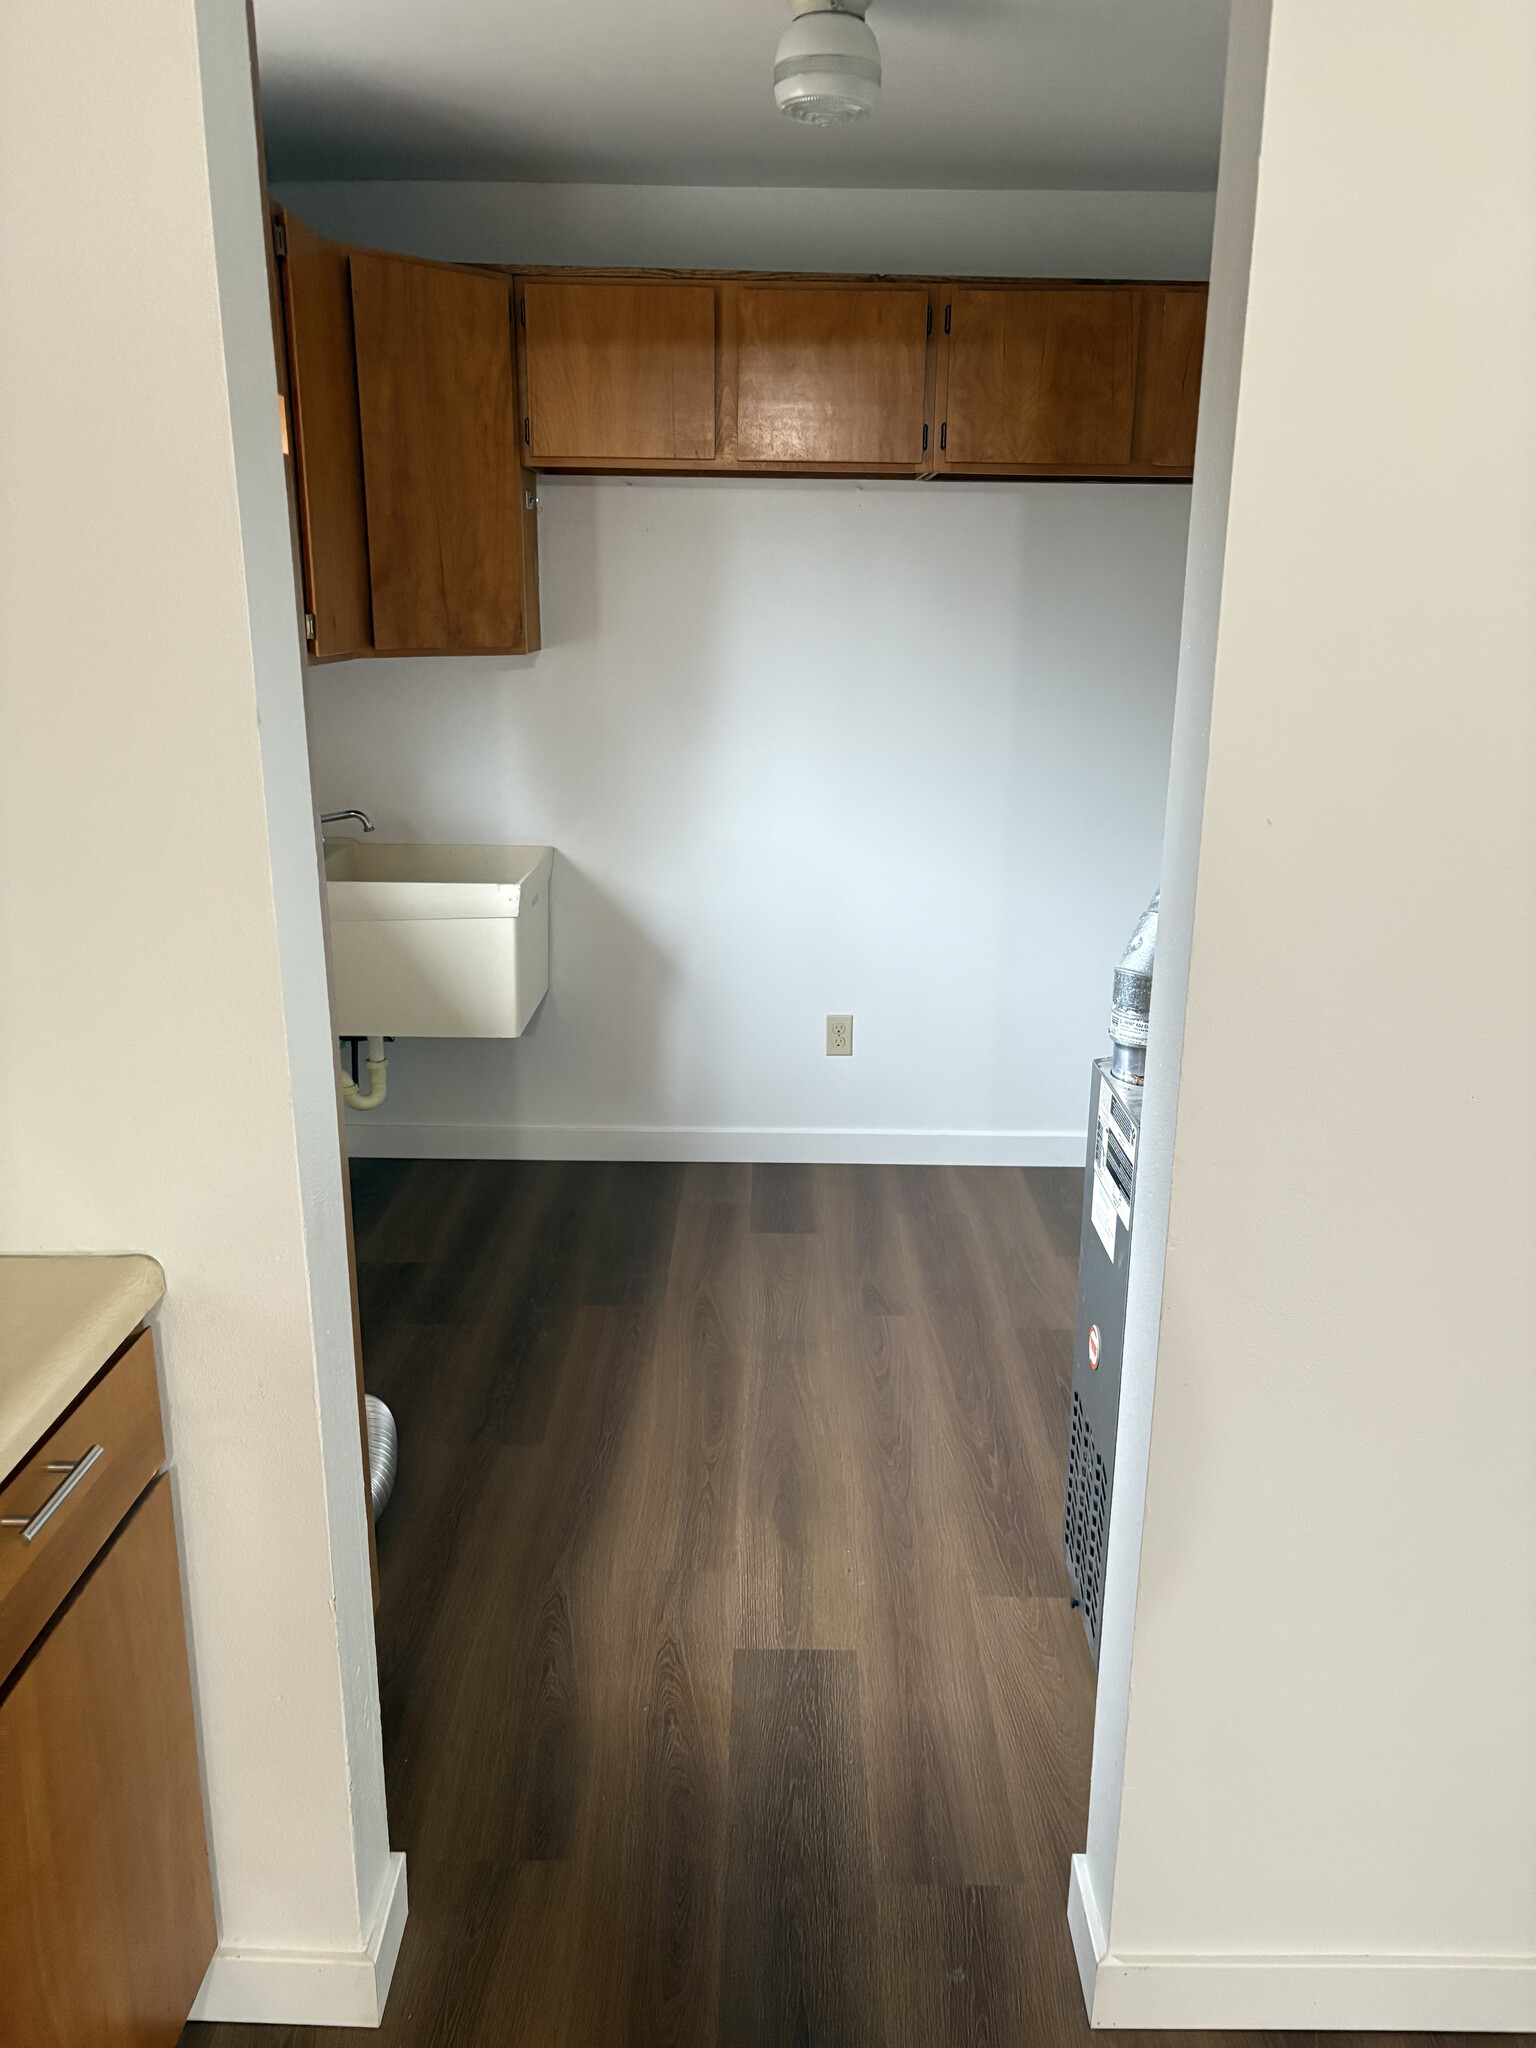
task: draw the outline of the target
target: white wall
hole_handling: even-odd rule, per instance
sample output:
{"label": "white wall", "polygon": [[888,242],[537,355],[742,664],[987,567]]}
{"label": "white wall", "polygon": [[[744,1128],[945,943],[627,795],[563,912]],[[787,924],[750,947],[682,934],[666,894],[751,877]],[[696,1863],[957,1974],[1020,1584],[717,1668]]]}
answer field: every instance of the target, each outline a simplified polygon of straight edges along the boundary
{"label": "white wall", "polygon": [[[1102,1048],[1112,961],[1156,882],[1188,493],[1173,487],[864,485],[787,480],[543,480],[540,495],[546,651],[524,661],[399,661],[339,665],[311,674],[310,704],[317,793],[326,808],[362,804],[384,838],[547,842],[555,846],[551,993],[522,1041],[399,1041],[383,1110],[348,1118],[354,1149],[458,1154],[1076,1161],[1080,1157],[1089,1060]],[[827,1012],[855,1014],[854,1058],[825,1057]]]}
{"label": "white wall", "polygon": [[375,2020],[404,1909],[403,1869],[388,1853],[335,1109],[296,625],[244,16],[222,0],[149,0],[131,10],[20,0],[0,25],[0,295],[10,312],[0,332],[0,677],[7,744],[0,753],[0,1126],[6,1133],[0,1240],[11,1251],[144,1249],[163,1261],[169,1290],[158,1319],[221,1947],[201,2009],[230,2017]]}
{"label": "white wall", "polygon": [[277,194],[321,233],[423,256],[482,262],[760,269],[811,269],[918,274],[1205,278],[1209,262],[1214,198],[1207,192],[901,190],[377,181],[283,184]]}
{"label": "white wall", "polygon": [[1263,0],[1239,11],[1232,24],[1222,127],[1221,162],[1204,359],[1161,878],[1157,961],[1138,1167],[1136,1227],[1131,1251],[1115,1466],[1115,1495],[1109,1535],[1096,1698],[1091,1804],[1086,1852],[1074,1872],[1070,1919],[1087,1985],[1092,1986],[1113,1898],[1135,1610],[1171,1193],[1173,1146],[1198,870],[1233,449],[1240,384],[1265,79],[1269,8]]}
{"label": "white wall", "polygon": [[[1189,491],[1180,485],[971,485],[774,480],[544,478],[539,489],[544,651],[528,659],[347,663],[311,672],[309,696],[317,794],[326,808],[361,804],[387,839],[541,840],[555,845],[551,995],[521,1042],[402,1041],[393,1047],[387,1105],[348,1120],[353,1150],[387,1153],[956,1160],[1075,1163],[1081,1156],[1089,1061],[1103,1048],[1112,962],[1156,883]],[[485,187],[449,187],[424,233],[420,186],[292,194],[328,229],[475,259],[520,253],[494,227]],[[741,193],[654,194],[643,254],[678,264],[771,259],[749,237],[738,256]],[[1088,209],[1058,267],[1024,259],[1007,232],[970,229],[978,269],[1158,270],[1168,245],[1151,235],[1139,264],[1124,220]],[[812,213],[772,260],[854,264],[866,244],[826,241]],[[867,208],[894,268],[933,260],[920,220],[903,251],[877,203],[915,195],[838,194]],[[551,255],[635,260],[637,248],[585,238],[596,213]],[[826,1059],[827,1012],[854,1012],[854,1059]],[[975,195],[940,194],[957,226]]]}
{"label": "white wall", "polygon": [[[1168,845],[1199,843],[1179,1076],[1169,1070],[1161,954],[1147,1100],[1173,1098],[1167,1247],[1128,1683],[1101,1687],[1088,1856],[1074,1865],[1074,1914],[1095,2022],[1114,2025],[1536,2029],[1536,1187],[1516,1166],[1536,1145],[1536,1107],[1518,1072],[1521,1025],[1536,995],[1536,48],[1536,12],[1520,0],[1274,0],[1265,71],[1265,7],[1243,0],[1234,14],[1232,83],[1245,117],[1226,137],[1213,283],[1213,345],[1240,374],[1230,432],[1206,440],[1196,478],[1182,692],[1210,705],[1203,806],[1192,764],[1203,736],[1182,734]],[[1246,304],[1224,261],[1227,178],[1253,187]],[[1132,1558],[1110,1563],[1111,1605],[1129,1627]],[[1227,443],[1231,486],[1204,466]]]}

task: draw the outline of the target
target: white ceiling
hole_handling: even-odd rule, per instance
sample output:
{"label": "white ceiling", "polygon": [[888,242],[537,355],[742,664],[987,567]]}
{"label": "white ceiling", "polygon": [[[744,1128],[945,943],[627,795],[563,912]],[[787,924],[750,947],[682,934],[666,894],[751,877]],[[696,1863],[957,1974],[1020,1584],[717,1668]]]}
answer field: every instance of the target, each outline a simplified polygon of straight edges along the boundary
{"label": "white ceiling", "polygon": [[868,19],[881,45],[885,88],[876,114],[840,130],[807,130],[777,113],[770,78],[777,40],[791,17],[790,0],[255,0],[270,170],[274,178],[508,179],[541,182],[945,188],[1209,190],[1215,182],[1228,0],[871,0]]}

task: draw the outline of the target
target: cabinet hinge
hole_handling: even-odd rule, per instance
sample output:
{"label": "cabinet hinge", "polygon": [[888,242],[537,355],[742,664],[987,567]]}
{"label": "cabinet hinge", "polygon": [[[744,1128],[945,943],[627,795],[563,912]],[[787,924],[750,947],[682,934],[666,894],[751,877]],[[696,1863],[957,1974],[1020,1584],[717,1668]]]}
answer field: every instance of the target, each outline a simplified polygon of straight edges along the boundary
{"label": "cabinet hinge", "polygon": [[316,622],[312,612],[306,611],[304,615],[304,621],[306,637],[309,642],[314,643],[316,636]]}
{"label": "cabinet hinge", "polygon": [[525,445],[531,445],[530,424],[529,419],[526,415],[523,424]]}
{"label": "cabinet hinge", "polygon": [[933,324],[933,310],[931,304],[927,309],[926,330],[926,334],[931,336]]}
{"label": "cabinet hinge", "polygon": [[277,257],[286,258],[286,236],[285,225],[281,219],[273,221],[272,234],[274,251]]}
{"label": "cabinet hinge", "polygon": [[939,447],[941,451],[947,450],[947,422],[941,423]]}
{"label": "cabinet hinge", "polygon": [[951,330],[951,319],[952,307],[946,304],[944,319],[944,331],[947,336]]}
{"label": "cabinet hinge", "polygon": [[925,454],[929,444],[929,428],[926,422],[923,427],[922,440],[922,449]]}

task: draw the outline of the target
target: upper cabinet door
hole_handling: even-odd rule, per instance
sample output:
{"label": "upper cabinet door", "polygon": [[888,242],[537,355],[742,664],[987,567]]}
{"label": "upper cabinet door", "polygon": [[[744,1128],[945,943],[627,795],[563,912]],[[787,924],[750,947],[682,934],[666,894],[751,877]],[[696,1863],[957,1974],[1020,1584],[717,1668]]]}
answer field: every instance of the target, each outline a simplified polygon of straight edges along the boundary
{"label": "upper cabinet door", "polygon": [[713,285],[641,281],[571,281],[531,278],[521,289],[526,398],[525,438],[528,459],[533,466],[610,467],[712,463],[716,450],[715,294]]}
{"label": "upper cabinet door", "polygon": [[1137,293],[1131,288],[1051,287],[956,288],[949,294],[948,377],[943,409],[941,465],[948,468],[1101,472],[1130,466],[1136,390]]}
{"label": "upper cabinet door", "polygon": [[929,294],[925,287],[894,289],[877,285],[810,288],[742,285],[735,291],[736,373],[736,456],[737,462],[916,469],[922,464]]}
{"label": "upper cabinet door", "polygon": [[281,277],[306,606],[315,624],[311,644],[318,658],[372,652],[371,598],[348,249],[323,239],[291,213],[280,213],[283,251]]}
{"label": "upper cabinet door", "polygon": [[504,278],[354,250],[351,277],[375,646],[380,652],[488,650],[522,652],[536,645],[516,410],[510,288]]}
{"label": "upper cabinet door", "polygon": [[1193,465],[1208,291],[1204,286],[1143,288],[1137,412],[1133,448],[1134,462],[1155,472],[1186,475]]}

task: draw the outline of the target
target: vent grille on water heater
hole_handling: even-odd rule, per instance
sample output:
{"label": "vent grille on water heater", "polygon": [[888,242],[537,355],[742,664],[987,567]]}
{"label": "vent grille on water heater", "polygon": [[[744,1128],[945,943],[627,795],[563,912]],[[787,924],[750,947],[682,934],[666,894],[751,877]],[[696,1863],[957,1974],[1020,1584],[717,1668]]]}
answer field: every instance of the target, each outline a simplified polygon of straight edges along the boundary
{"label": "vent grille on water heater", "polygon": [[1090,1639],[1097,1652],[1108,1523],[1109,1498],[1106,1471],[1079,1396],[1074,1391],[1073,1400],[1063,1545],[1076,1582]]}

